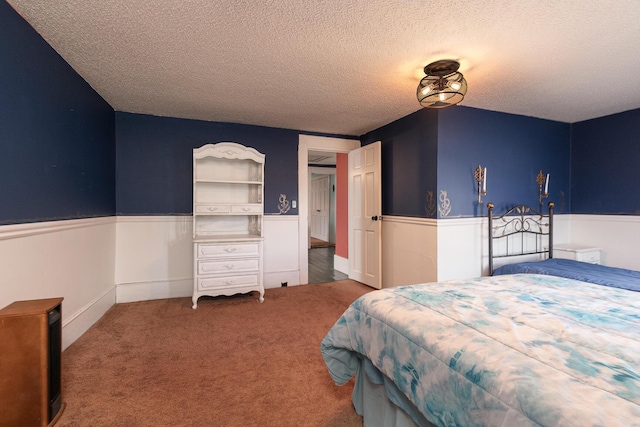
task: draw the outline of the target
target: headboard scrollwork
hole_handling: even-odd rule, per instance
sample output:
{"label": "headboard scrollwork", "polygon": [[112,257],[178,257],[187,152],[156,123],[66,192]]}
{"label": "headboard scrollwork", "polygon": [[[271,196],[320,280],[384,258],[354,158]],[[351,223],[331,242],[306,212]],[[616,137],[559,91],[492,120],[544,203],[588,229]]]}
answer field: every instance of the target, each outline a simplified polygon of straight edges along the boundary
{"label": "headboard scrollwork", "polygon": [[[553,258],[553,215],[554,202],[549,202],[547,215],[529,206],[523,204],[514,206],[499,216],[493,216],[494,203],[487,203],[488,213],[489,272],[493,276],[494,266],[494,259],[519,256],[542,254]],[[495,247],[499,244],[501,249],[497,254]]]}

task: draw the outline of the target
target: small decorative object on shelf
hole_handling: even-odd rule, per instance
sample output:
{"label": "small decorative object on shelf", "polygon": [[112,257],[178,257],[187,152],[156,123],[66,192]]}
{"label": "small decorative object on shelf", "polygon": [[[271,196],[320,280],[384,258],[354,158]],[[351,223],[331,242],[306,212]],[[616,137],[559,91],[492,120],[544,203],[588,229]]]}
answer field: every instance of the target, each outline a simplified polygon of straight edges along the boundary
{"label": "small decorative object on shelf", "polygon": [[259,302],[264,301],[263,270],[263,216],[264,168],[265,156],[254,149],[236,143],[225,142],[216,144],[209,144],[193,150],[193,203],[194,280],[192,302],[195,310],[199,296],[229,295],[259,291]]}

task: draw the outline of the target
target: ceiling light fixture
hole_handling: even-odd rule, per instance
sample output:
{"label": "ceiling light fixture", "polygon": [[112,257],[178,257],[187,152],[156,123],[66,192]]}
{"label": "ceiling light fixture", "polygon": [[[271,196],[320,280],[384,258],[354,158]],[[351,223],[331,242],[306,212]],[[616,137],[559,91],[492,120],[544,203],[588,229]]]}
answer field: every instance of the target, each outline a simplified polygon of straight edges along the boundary
{"label": "ceiling light fixture", "polygon": [[424,69],[425,77],[421,80],[417,90],[417,99],[423,107],[432,108],[442,108],[457,104],[462,101],[467,91],[467,83],[462,74],[458,70],[460,65],[457,61],[451,60],[440,60],[429,64]]}

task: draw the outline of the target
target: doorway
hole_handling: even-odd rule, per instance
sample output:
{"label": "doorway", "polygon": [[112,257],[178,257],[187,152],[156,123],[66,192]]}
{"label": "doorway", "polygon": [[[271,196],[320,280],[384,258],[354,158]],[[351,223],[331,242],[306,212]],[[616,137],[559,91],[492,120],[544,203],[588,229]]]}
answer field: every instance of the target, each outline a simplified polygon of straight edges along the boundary
{"label": "doorway", "polygon": [[[341,237],[336,235],[336,228],[338,220],[336,213],[337,201],[336,195],[338,191],[347,192],[346,188],[338,188],[338,183],[336,179],[337,165],[337,153],[309,151],[308,165],[309,173],[309,236],[310,242],[308,252],[308,283],[323,283],[347,279],[348,275],[336,269],[334,264],[337,252],[337,242],[344,239],[344,230]],[[344,187],[346,183],[339,183]]]}
{"label": "doorway", "polygon": [[309,152],[316,152],[325,154],[346,153],[361,146],[359,140],[354,140],[306,135],[299,135],[298,162],[298,171],[299,233],[299,256],[300,284],[305,284],[310,283],[309,278],[310,223],[309,220],[309,188],[311,177],[309,170]]}

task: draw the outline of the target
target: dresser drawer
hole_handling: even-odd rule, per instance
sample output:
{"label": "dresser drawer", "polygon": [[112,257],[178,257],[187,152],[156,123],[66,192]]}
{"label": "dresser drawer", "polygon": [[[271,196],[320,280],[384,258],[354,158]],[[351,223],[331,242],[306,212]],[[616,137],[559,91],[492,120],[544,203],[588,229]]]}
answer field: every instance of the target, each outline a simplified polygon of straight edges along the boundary
{"label": "dresser drawer", "polygon": [[257,274],[237,275],[227,276],[221,277],[217,276],[213,277],[198,277],[198,290],[217,289],[222,288],[227,289],[231,288],[258,285],[259,281],[259,275]]}
{"label": "dresser drawer", "polygon": [[195,205],[195,213],[202,214],[226,214],[230,213],[231,209],[231,205]]}
{"label": "dresser drawer", "polygon": [[237,272],[259,271],[260,263],[258,258],[233,259],[222,259],[200,260],[198,262],[198,274],[231,274]]}
{"label": "dresser drawer", "polygon": [[259,242],[247,242],[245,243],[212,244],[208,243],[199,243],[197,247],[197,258],[232,257],[257,256],[259,255]]}
{"label": "dresser drawer", "polygon": [[245,205],[232,205],[231,208],[231,213],[254,213],[259,214],[263,213],[263,208],[261,204],[247,204]]}

